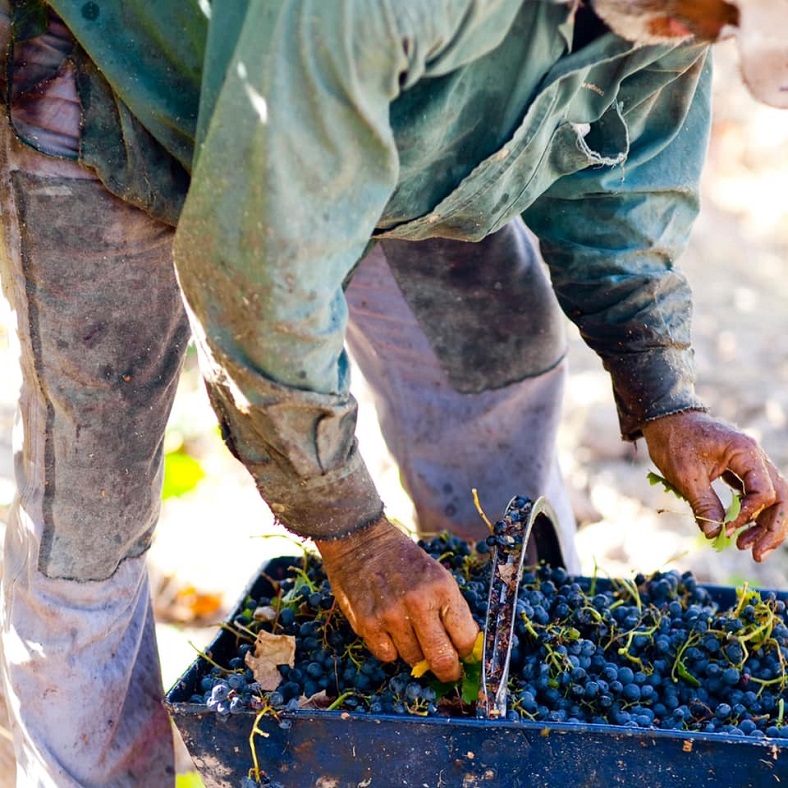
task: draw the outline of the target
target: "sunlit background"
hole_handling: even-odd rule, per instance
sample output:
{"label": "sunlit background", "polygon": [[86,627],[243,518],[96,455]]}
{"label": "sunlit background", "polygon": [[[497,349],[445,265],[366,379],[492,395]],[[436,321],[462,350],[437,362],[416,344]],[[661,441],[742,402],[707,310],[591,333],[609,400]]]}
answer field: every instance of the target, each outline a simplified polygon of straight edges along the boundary
{"label": "sunlit background", "polygon": [[[682,265],[695,291],[696,311],[694,330],[700,393],[714,411],[760,439],[781,471],[788,472],[788,137],[788,113],[755,105],[740,85],[733,50],[728,44],[718,46],[713,137],[703,188],[702,213]],[[290,537],[275,529],[247,474],[223,447],[191,354],[181,383],[167,436],[167,476],[161,521],[150,556],[159,641],[166,687],[170,686],[211,638],[260,564],[269,558],[299,550]],[[620,442],[608,378],[595,356],[583,346],[571,326],[571,370],[561,442],[562,463],[581,527],[577,537],[585,574],[597,572],[618,577],[670,567],[693,570],[703,582],[733,586],[745,580],[764,587],[788,587],[788,548],[780,551],[761,567],[733,549],[718,554],[699,538],[686,506],[646,480],[650,467],[643,443],[633,446]],[[354,387],[361,404],[359,436],[363,454],[375,474],[390,515],[410,526],[411,509],[380,436],[360,378]],[[0,528],[4,523],[13,494],[10,440],[18,381],[12,342],[0,327]],[[13,762],[0,716],[0,786],[13,785]],[[497,515],[506,502],[484,501],[489,515]],[[6,305],[0,300],[0,311],[8,318]],[[512,478],[512,495],[520,491]]]}

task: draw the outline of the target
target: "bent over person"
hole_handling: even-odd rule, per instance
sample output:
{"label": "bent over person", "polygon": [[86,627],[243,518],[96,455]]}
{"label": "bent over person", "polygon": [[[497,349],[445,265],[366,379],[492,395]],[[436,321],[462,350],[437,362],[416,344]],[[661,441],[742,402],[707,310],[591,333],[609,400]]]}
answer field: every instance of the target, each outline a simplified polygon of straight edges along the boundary
{"label": "bent over person", "polygon": [[[656,466],[688,499],[706,536],[717,535],[724,511],[710,484],[723,475],[744,487],[738,546],[762,561],[786,535],[786,483],[755,441],[709,416],[694,393],[687,284],[674,264],[692,228],[709,121],[707,48],[665,17],[662,24],[619,28],[621,3],[532,0],[336,0],[269,1],[5,0],[8,126],[3,132],[3,284],[17,315],[23,376],[17,468],[19,495],[8,527],[3,574],[3,669],[23,785],[170,785],[174,780],[170,731],[163,708],[144,558],[158,514],[163,434],[190,329],[197,340],[209,393],[229,447],[247,467],[276,519],[289,531],[316,541],[342,609],[376,657],[428,663],[438,678],[452,680],[475,639],[476,626],[451,576],[390,522],[354,440],[356,405],[349,393],[347,339],[374,390],[383,428],[425,531],[446,527],[471,538],[477,519],[468,495],[472,483],[492,496],[516,490],[552,499],[569,538],[572,524],[554,454],[565,353],[557,304],[575,321],[610,373],[624,439],[644,437]],[[553,286],[548,284],[527,230],[537,235]]]}

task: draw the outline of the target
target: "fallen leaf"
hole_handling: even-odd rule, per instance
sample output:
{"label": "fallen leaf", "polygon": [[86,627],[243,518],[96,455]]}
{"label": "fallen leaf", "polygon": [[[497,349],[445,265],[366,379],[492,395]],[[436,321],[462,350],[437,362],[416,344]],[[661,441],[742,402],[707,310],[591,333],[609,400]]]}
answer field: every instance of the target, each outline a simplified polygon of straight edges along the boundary
{"label": "fallen leaf", "polygon": [[195,618],[204,618],[216,615],[220,611],[224,596],[220,593],[201,592],[192,587],[188,587],[178,592],[176,599],[188,608]]}
{"label": "fallen leaf", "polygon": [[499,567],[498,572],[501,578],[507,585],[511,585],[515,578],[517,567],[515,564],[511,563]]}
{"label": "fallen leaf", "polygon": [[253,655],[251,651],[245,655],[245,661],[248,667],[253,671],[254,677],[264,691],[271,691],[276,689],[282,678],[277,666],[285,664],[294,668],[296,643],[295,637],[288,635],[276,635],[263,630],[258,632]]}
{"label": "fallen leaf", "polygon": [[308,698],[306,696],[302,696],[299,698],[298,705],[300,709],[326,709],[332,703],[324,689],[319,692],[314,694]]}
{"label": "fallen leaf", "polygon": [[261,621],[269,623],[274,621],[277,618],[278,612],[275,607],[269,606],[257,606],[253,613],[253,619],[256,621]]}

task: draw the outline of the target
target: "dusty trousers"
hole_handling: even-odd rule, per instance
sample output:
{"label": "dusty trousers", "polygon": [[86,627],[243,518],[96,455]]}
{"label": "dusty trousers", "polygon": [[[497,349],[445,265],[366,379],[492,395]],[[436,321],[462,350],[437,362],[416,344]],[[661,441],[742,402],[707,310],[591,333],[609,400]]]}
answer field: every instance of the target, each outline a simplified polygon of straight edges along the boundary
{"label": "dusty trousers", "polygon": [[[158,516],[163,436],[189,334],[170,260],[171,230],[114,198],[77,167],[25,150],[10,139],[3,180],[3,284],[17,316],[23,379],[16,444],[18,496],[7,530],[3,584],[4,673],[15,733],[20,785],[171,785],[173,780],[171,732],[160,701],[162,693],[144,557]],[[564,374],[561,361],[543,373],[492,391],[462,395],[451,386],[420,326],[398,288],[381,247],[360,265],[348,292],[351,314],[349,340],[376,396],[381,422],[424,530],[450,529],[476,539],[482,526],[469,495],[473,485],[493,504],[515,493],[547,495],[561,516],[567,547],[574,527],[562,487],[554,446]],[[429,261],[436,249],[420,246],[407,249]]]}
{"label": "dusty trousers", "polygon": [[174,778],[171,727],[161,701],[161,684],[145,558],[159,511],[163,436],[190,333],[170,263],[171,230],[113,197],[77,165],[43,156],[19,145],[4,128],[2,187],[3,235],[1,282],[16,315],[22,383],[14,441],[17,496],[7,525],[3,573],[3,669],[15,741],[19,785],[170,785]]}
{"label": "dusty trousers", "polygon": [[[378,245],[356,269],[346,293],[352,318],[347,332],[348,345],[371,390],[383,436],[399,468],[402,485],[414,503],[418,532],[431,535],[446,529],[472,542],[485,537],[488,530],[475,507],[472,490],[476,489],[491,518],[497,519],[512,496],[546,497],[556,513],[564,562],[572,572],[580,569],[574,542],[575,520],[559,466],[556,446],[566,374],[565,340],[558,306],[529,235],[522,224],[512,224],[478,245],[440,240],[424,243],[388,242]],[[506,314],[508,338],[499,342],[480,326]],[[512,302],[527,304],[518,316]],[[465,382],[466,391],[458,391],[458,379]],[[514,344],[529,348],[520,354]]]}

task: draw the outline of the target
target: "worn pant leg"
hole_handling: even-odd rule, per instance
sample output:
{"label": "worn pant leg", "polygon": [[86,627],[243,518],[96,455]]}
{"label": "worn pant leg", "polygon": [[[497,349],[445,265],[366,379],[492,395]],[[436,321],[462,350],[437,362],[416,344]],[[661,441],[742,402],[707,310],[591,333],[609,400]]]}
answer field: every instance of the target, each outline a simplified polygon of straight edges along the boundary
{"label": "worn pant leg", "polygon": [[0,277],[16,318],[23,383],[14,446],[18,495],[7,527],[2,586],[3,673],[16,748],[19,786],[168,786],[175,782],[172,733],[163,698],[145,556],[159,512],[163,438],[189,333],[171,263],[171,229],[118,200],[77,165],[38,154],[18,144],[4,126],[0,190],[3,217]]}
{"label": "worn pant leg", "polygon": [[[447,529],[467,539],[482,539],[488,532],[475,507],[471,489],[476,488],[489,518],[498,519],[512,495],[546,496],[556,512],[565,564],[572,572],[580,569],[574,544],[575,520],[558,463],[556,443],[566,371],[560,326],[553,315],[533,322],[533,336],[518,339],[553,346],[547,355],[537,353],[530,363],[536,374],[476,393],[460,393],[433,347],[452,344],[452,337],[439,338],[440,326],[431,326],[432,344],[399,287],[389,264],[397,255],[408,256],[408,262],[394,260],[401,273],[420,265],[427,273],[448,254],[455,260],[482,254],[491,267],[498,253],[516,254],[525,228],[516,228],[517,242],[513,248],[511,236],[489,240],[486,247],[440,240],[425,244],[400,242],[378,245],[355,271],[346,293],[350,307],[349,347],[372,392],[384,438],[400,470],[402,485],[413,501],[420,534]],[[455,379],[463,374],[461,367],[462,344],[469,346],[465,357],[481,353],[468,338],[456,337],[455,360],[448,363]],[[495,284],[492,299],[482,320],[505,320],[506,314],[496,310]],[[435,289],[451,302],[451,287],[442,288],[438,282]],[[546,329],[553,334],[546,343],[541,335]],[[454,266],[455,277],[463,267]],[[496,374],[490,365],[490,380]],[[430,288],[417,288],[422,294]]]}

